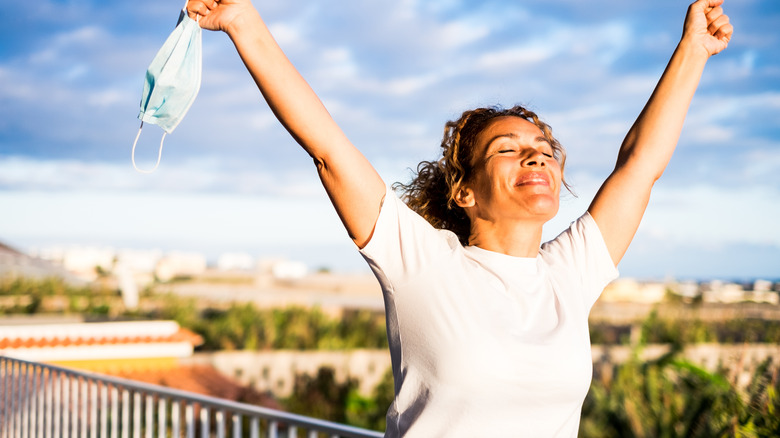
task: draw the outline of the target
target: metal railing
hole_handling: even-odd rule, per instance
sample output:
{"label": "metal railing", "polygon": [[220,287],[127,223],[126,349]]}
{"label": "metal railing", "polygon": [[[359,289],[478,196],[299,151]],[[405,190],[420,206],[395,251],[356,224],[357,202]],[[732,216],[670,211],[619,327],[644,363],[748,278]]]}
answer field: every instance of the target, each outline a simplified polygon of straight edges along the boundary
{"label": "metal railing", "polygon": [[7,438],[165,438],[169,437],[296,438],[348,437],[353,438],[383,437],[381,433],[260,407],[129,380],[73,370],[60,367],[0,356],[0,438]]}

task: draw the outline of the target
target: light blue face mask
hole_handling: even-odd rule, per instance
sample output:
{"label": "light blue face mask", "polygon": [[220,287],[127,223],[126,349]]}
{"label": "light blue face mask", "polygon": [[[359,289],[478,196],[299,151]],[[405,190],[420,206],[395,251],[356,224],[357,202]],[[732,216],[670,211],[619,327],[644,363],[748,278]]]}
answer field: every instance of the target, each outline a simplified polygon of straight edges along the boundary
{"label": "light blue face mask", "polygon": [[[177,26],[165,42],[147,69],[138,118],[142,121],[134,142],[131,155],[134,168],[141,173],[151,173],[159,166],[163,144],[166,134],[172,133],[192,105],[199,90],[201,82],[202,56],[202,38],[199,24],[187,16],[186,5],[180,16]],[[135,161],[135,150],[144,122],[155,124],[161,127],[164,131],[159,148],[157,162],[152,170],[142,170],[137,167]]]}

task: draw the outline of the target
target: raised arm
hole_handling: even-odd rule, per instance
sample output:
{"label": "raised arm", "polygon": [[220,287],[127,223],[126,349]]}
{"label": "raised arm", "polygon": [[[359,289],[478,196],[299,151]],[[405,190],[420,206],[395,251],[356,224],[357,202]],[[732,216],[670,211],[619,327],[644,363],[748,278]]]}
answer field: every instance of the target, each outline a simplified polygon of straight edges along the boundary
{"label": "raised arm", "polygon": [[670,159],[678,141],[686,113],[709,57],[725,49],[732,35],[733,28],[720,6],[724,0],[699,0],[689,6],[681,39],[652,95],[624,140],[619,152],[615,168],[598,192],[589,208],[590,213],[599,226],[613,261],[617,265],[622,258],[635,234],[648,203],[652,187],[662,174]]}
{"label": "raised arm", "polygon": [[332,118],[320,100],[287,58],[275,41],[261,17],[249,0],[191,0],[187,7],[191,16],[200,15],[199,23],[204,29],[221,30],[228,34],[247,68],[275,115],[293,137],[314,160],[322,182],[337,212],[353,241],[360,247],[364,246],[371,237],[385,191],[385,185],[381,178],[365,157],[348,139]]}

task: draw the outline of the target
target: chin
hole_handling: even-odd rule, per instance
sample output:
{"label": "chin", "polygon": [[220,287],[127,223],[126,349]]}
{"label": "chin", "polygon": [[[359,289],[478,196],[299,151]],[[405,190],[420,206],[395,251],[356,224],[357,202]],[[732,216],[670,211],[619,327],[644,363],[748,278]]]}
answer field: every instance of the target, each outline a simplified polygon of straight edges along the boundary
{"label": "chin", "polygon": [[544,198],[536,200],[531,207],[531,210],[535,216],[539,217],[545,220],[545,222],[550,220],[554,218],[557,214],[559,210],[559,202],[557,202],[557,199],[553,200],[548,197],[544,197]]}

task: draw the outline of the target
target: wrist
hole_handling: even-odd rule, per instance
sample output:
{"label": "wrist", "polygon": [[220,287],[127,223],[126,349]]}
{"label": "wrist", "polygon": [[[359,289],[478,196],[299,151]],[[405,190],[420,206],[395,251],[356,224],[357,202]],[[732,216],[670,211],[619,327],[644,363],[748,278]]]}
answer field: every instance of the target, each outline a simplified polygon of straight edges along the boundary
{"label": "wrist", "polygon": [[689,59],[696,60],[700,60],[706,62],[711,55],[710,54],[706,47],[694,38],[684,36],[678,44],[677,51]]}
{"label": "wrist", "polygon": [[263,21],[256,9],[252,8],[247,8],[247,9],[238,13],[225,27],[224,31],[234,43],[237,38],[247,34],[253,30],[256,30],[263,27]]}

